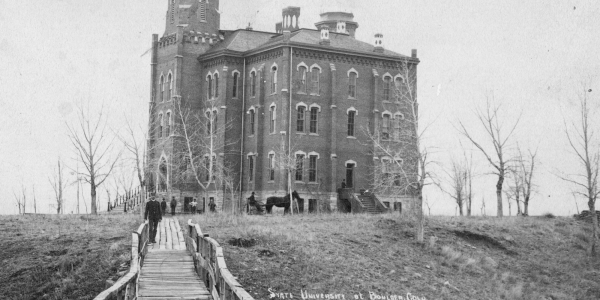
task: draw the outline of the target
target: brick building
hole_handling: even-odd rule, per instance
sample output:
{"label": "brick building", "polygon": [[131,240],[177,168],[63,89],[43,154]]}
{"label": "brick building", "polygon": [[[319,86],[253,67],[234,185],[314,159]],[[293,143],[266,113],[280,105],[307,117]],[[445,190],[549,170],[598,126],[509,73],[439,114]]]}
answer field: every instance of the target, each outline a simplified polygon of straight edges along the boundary
{"label": "brick building", "polygon": [[[336,12],[323,13],[313,29],[299,28],[300,7],[283,8],[281,22],[275,24],[275,32],[261,32],[250,29],[224,30],[220,28],[219,0],[169,0],[165,33],[160,37],[153,35],[148,163],[147,176],[150,190],[156,191],[158,196],[179,201],[178,210],[186,209],[186,204],[193,196],[198,199],[200,210],[205,209],[210,197],[215,199],[218,210],[234,210],[254,191],[258,199],[263,201],[270,195],[285,195],[290,183],[306,202],[300,204],[305,213],[324,206],[334,210],[340,206],[337,192],[343,179],[349,188],[371,189],[377,163],[383,159],[373,148],[364,130],[375,132],[383,126],[391,143],[394,130],[401,131],[400,119],[406,114],[394,103],[391,90],[395,83],[405,80],[399,70],[402,64],[411,65],[415,73],[418,62],[415,49],[410,57],[383,48],[383,35],[375,34],[373,44],[354,39],[359,26],[352,13]],[[211,135],[215,148],[210,151],[187,148],[183,129],[191,130],[190,126],[205,127],[198,130]],[[410,207],[410,197],[395,195],[377,195],[391,207]],[[225,172],[223,167],[233,181],[231,193],[226,192],[226,184],[213,173]],[[190,113],[208,117],[206,122],[185,122],[183,116]],[[295,161],[294,169],[289,172],[284,165],[282,156]],[[193,151],[206,158],[202,161],[194,157]],[[206,183],[204,189],[198,180]]]}

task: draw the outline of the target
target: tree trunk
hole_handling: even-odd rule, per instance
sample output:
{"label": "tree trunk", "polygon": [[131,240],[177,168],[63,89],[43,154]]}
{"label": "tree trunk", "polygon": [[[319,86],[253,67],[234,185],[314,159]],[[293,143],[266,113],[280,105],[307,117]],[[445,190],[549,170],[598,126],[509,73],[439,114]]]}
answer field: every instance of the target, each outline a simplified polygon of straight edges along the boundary
{"label": "tree trunk", "polygon": [[96,187],[93,183],[91,186],[91,214],[95,215],[97,214],[96,197]]}
{"label": "tree trunk", "polygon": [[529,196],[527,196],[529,195],[525,196],[524,201],[523,214],[524,216],[528,216],[528,208],[529,200]]}
{"label": "tree trunk", "polygon": [[416,231],[416,237],[418,242],[422,243],[424,240],[424,219],[422,206],[423,202],[422,190],[420,186],[417,191],[417,201],[415,209],[417,222]]}
{"label": "tree trunk", "polygon": [[498,181],[496,186],[497,204],[497,217],[503,217],[503,213],[502,194],[502,189],[504,178],[504,176],[503,175],[499,175]]}
{"label": "tree trunk", "polygon": [[463,214],[463,201],[461,200],[462,201],[458,201],[458,204],[459,214],[462,218]]}
{"label": "tree trunk", "polygon": [[589,199],[588,205],[591,213],[592,221],[592,234],[589,247],[588,254],[592,256],[596,255],[596,245],[598,234],[598,221],[596,212],[595,207],[595,199]]}

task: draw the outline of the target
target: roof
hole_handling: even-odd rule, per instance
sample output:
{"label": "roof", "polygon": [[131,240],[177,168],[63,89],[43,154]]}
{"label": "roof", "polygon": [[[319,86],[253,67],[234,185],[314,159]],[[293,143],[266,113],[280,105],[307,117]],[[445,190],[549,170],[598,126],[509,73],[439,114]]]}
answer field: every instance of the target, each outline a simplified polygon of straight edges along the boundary
{"label": "roof", "polygon": [[[301,29],[291,33],[289,42],[293,44],[308,45],[328,50],[341,50],[363,54],[382,56],[388,56],[396,58],[406,58],[407,56],[385,49],[383,53],[378,53],[374,52],[374,45],[356,39],[346,34],[340,34],[333,32],[330,33],[330,45],[320,45],[320,31],[309,29]],[[242,29],[231,32],[227,32],[224,40],[201,56],[205,56],[227,50],[244,53],[245,52],[254,52],[259,51],[264,48],[271,48],[276,45],[285,43],[282,34],[245,30]]]}

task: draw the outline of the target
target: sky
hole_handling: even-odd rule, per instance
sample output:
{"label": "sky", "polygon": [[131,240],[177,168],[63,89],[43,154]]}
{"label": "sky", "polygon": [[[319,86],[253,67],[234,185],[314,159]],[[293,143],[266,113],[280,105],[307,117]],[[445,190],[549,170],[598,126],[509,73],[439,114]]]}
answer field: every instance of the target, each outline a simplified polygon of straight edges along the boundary
{"label": "sky", "polygon": [[[565,127],[577,117],[577,103],[583,82],[589,83],[592,91],[587,93],[596,109],[600,99],[600,19],[600,3],[594,0],[560,1],[527,0],[483,1],[405,1],[229,0],[220,0],[221,29],[245,28],[250,23],[255,30],[274,31],[275,23],[281,20],[281,9],[287,5],[301,6],[300,27],[312,29],[323,11],[352,11],[359,25],[356,38],[371,43],[375,33],[383,33],[385,48],[405,54],[417,48],[419,60],[418,90],[422,127],[427,126],[424,143],[432,153],[433,169],[441,182],[452,157],[459,157],[464,149],[473,155],[476,167],[474,212],[480,214],[483,200],[487,215],[495,215],[495,179],[485,158],[455,130],[460,120],[484,144],[489,144],[474,114],[490,98],[500,105],[505,128],[520,119],[510,148],[538,149],[539,163],[534,178],[536,189],[530,206],[531,214],[571,215],[586,205],[584,199],[573,197],[574,186],[562,180],[558,176],[571,176],[581,169],[566,139]],[[150,56],[151,34],[164,32],[167,0],[142,1],[42,0],[13,1],[0,0],[0,107],[5,112],[0,119],[0,166],[0,214],[13,214],[17,212],[13,193],[25,188],[29,199],[33,198],[34,186],[39,212],[50,212],[53,194],[49,181],[59,157],[73,169],[78,167],[67,135],[66,124],[74,120],[74,109],[78,103],[85,103],[94,112],[103,106],[108,115],[109,128],[119,132],[127,118],[140,129],[146,125],[150,85]],[[426,186],[425,195],[432,214],[455,215],[457,206],[435,186]],[[67,212],[74,211],[76,184],[68,186]],[[77,177],[67,170],[67,180],[74,183]],[[89,191],[84,187],[85,198],[89,200]],[[31,199],[26,210],[33,211]]]}

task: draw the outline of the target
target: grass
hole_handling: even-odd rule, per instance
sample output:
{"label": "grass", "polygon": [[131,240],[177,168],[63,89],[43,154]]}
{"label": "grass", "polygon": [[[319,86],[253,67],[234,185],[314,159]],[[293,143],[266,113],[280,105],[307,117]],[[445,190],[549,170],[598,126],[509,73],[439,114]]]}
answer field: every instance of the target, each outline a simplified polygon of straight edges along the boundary
{"label": "grass", "polygon": [[116,279],[119,267],[130,260],[131,232],[140,224],[140,220],[126,215],[103,216],[55,215],[28,215],[24,216],[0,216],[0,237],[3,242],[0,254],[0,261],[3,270],[0,274],[0,299],[92,299],[106,287],[106,280],[112,277]]}
{"label": "grass", "polygon": [[[269,299],[272,292],[293,293],[296,299],[305,290],[317,293],[345,294],[346,300],[361,294],[368,299],[371,292],[380,295],[413,295],[433,299],[600,299],[600,260],[588,257],[585,250],[588,234],[577,221],[567,218],[528,217],[480,218],[433,217],[426,220],[426,243],[420,245],[414,241],[413,223],[396,215],[350,215],[340,214],[277,216],[250,216],[234,217],[220,214],[214,215],[194,216],[194,221],[200,223],[203,231],[220,242],[223,247],[229,269],[256,299]],[[185,224],[188,218],[181,216],[181,223]]]}
{"label": "grass", "polygon": [[[589,224],[568,218],[526,217],[485,218],[427,217],[424,244],[414,242],[414,226],[412,221],[395,215],[308,214],[289,216],[231,216],[223,214],[208,214],[193,217],[207,233],[223,246],[229,270],[257,300],[268,299],[275,293],[293,293],[295,298],[301,298],[300,292],[344,295],[347,300],[363,294],[363,299],[376,299],[374,295],[413,295],[428,299],[533,299],[600,299],[600,259],[587,256],[586,250],[589,239]],[[106,279],[117,279],[118,268],[129,259],[131,232],[139,226],[141,219],[135,215],[70,216],[0,216],[0,236],[4,242],[0,257],[3,270],[0,274],[0,299],[91,299],[106,287]],[[178,216],[184,230],[189,216]]]}

